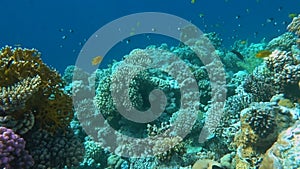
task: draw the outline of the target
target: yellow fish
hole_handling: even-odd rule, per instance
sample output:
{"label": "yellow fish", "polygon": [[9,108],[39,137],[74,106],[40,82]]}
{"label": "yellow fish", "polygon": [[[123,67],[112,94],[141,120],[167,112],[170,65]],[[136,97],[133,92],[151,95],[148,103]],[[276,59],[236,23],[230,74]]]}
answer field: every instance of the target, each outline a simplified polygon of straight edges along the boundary
{"label": "yellow fish", "polygon": [[268,50],[263,50],[259,51],[257,54],[256,52],[256,57],[259,58],[264,58],[269,56],[272,52]]}
{"label": "yellow fish", "polygon": [[244,45],[245,44],[248,42],[246,40],[243,40],[239,42]]}
{"label": "yellow fish", "polygon": [[193,5],[196,1],[197,0],[191,0],[191,2]]}
{"label": "yellow fish", "polygon": [[97,56],[93,58],[91,62],[91,64],[95,66],[96,65],[100,64],[102,62],[103,58],[103,56]]}
{"label": "yellow fish", "polygon": [[295,13],[291,13],[287,16],[292,19],[295,17],[297,17],[297,14]]}

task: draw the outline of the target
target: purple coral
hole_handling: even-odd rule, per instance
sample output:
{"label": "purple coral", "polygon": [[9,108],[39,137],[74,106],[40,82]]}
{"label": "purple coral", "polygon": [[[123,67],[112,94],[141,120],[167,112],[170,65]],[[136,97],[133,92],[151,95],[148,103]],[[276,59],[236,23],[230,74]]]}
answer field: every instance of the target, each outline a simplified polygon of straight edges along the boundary
{"label": "purple coral", "polygon": [[8,129],[4,127],[0,127],[0,168],[12,169],[30,168],[34,163],[32,158],[25,149],[25,142],[23,138],[16,134],[10,129]]}

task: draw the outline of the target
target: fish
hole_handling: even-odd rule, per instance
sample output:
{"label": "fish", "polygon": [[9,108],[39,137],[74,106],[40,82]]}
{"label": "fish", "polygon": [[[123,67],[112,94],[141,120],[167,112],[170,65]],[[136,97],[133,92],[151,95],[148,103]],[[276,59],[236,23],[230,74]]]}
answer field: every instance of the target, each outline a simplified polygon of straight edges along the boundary
{"label": "fish", "polygon": [[15,47],[21,47],[23,45],[21,44],[14,44]]}
{"label": "fish", "polygon": [[288,17],[292,19],[295,17],[297,17],[298,14],[294,13],[290,13],[289,15],[288,13]]}
{"label": "fish", "polygon": [[229,51],[235,54],[240,60],[244,60],[244,56],[239,52],[238,51],[233,49],[234,50]]}
{"label": "fish", "polygon": [[269,57],[269,56],[272,52],[268,50],[262,50],[258,52],[257,52],[255,56],[258,58],[262,58]]}
{"label": "fish", "polygon": [[273,22],[274,18],[267,18],[266,21],[268,23]]}
{"label": "fish", "polygon": [[239,42],[243,45],[247,43],[247,41],[245,40],[243,40]]}
{"label": "fish", "polygon": [[197,0],[191,0],[191,2],[193,5],[196,1]]}
{"label": "fish", "polygon": [[91,64],[95,66],[95,65],[99,65],[102,61],[103,60],[103,56],[97,56],[92,59]]}

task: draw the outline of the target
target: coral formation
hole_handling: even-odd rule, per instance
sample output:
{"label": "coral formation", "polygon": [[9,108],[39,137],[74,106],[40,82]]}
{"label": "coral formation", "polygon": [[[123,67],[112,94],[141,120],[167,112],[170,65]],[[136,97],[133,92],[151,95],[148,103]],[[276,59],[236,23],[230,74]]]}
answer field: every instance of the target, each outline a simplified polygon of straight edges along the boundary
{"label": "coral formation", "polygon": [[292,47],[292,46],[296,44],[296,39],[292,33],[288,32],[285,33],[271,40],[267,45],[265,49],[270,50],[268,51],[273,51],[277,49],[277,50],[286,51],[290,51]]}
{"label": "coral formation", "polygon": [[294,32],[299,38],[300,36],[300,15],[297,15],[299,16],[293,18],[292,22],[288,25],[287,29],[291,32]]}
{"label": "coral formation", "polygon": [[283,130],[290,126],[293,122],[292,114],[290,111],[282,109],[278,106],[276,102],[263,102],[257,103],[253,102],[251,106],[241,111],[241,128],[235,137],[233,145],[237,148],[236,161],[236,168],[247,168],[260,166],[259,165],[262,159],[262,155],[276,140],[278,134]]}
{"label": "coral formation", "polygon": [[[115,61],[105,69],[98,69],[90,75],[77,66],[68,66],[62,79],[58,72],[43,63],[37,50],[6,47],[2,48],[0,54],[0,168],[77,168],[81,169],[92,168],[120,169],[139,168],[232,169],[247,169],[300,168],[299,158],[300,108],[300,49],[299,14],[288,27],[289,31],[267,42],[251,43],[247,40],[237,40],[230,49],[223,48],[221,40],[216,33],[201,34],[195,27],[190,26],[180,29],[182,43],[175,47],[168,47],[165,43],[158,47],[150,45],[144,49],[134,49],[120,61]],[[96,55],[96,59],[103,59]],[[74,103],[75,112],[71,104]],[[225,66],[226,72],[222,71]]]}
{"label": "coral formation", "polygon": [[33,158],[29,155],[27,150],[25,150],[25,142],[23,138],[16,134],[10,129],[8,129],[4,127],[0,127],[0,166],[1,168],[10,169],[28,169],[32,167],[34,163]]}
{"label": "coral formation", "polygon": [[57,134],[52,135],[45,130],[41,130],[31,131],[27,133],[25,139],[28,140],[27,145],[28,150],[34,159],[35,163],[33,167],[38,169],[55,168],[74,167],[78,166],[83,159],[84,153],[84,148],[82,142],[79,137],[73,134],[73,130],[67,129],[62,136],[60,133],[64,132],[60,130]]}
{"label": "coral formation", "polygon": [[[63,82],[61,79],[59,74],[54,70],[50,68],[44,63],[42,61],[40,57],[40,53],[34,49],[11,48],[7,46],[2,48],[0,54],[0,77],[2,103],[0,103],[1,107],[6,110],[6,114],[9,114],[15,123],[22,124],[31,123],[34,121],[28,121],[24,122],[25,117],[32,117],[33,113],[35,120],[41,128],[44,128],[54,133],[59,128],[63,128],[67,126],[73,117],[72,102],[70,97],[63,92]],[[30,124],[23,128],[27,128],[33,126]],[[22,133],[28,132],[23,129]],[[27,115],[31,112],[31,116]]]}
{"label": "coral formation", "polygon": [[0,97],[1,99],[0,104],[0,108],[4,110],[0,115],[0,124],[3,126],[8,127],[20,134],[23,134],[30,130],[33,126],[35,121],[34,116],[32,110],[23,111],[24,108],[25,110],[26,103],[35,93],[38,89],[38,85],[42,82],[39,76],[37,75],[36,77],[23,79],[23,80],[11,86],[5,87],[0,88]]}
{"label": "coral formation", "polygon": [[[266,60],[266,65],[269,70],[271,70],[271,74],[273,75],[274,80],[274,85],[279,87],[277,93],[282,93],[282,92],[286,93],[290,95],[298,95],[299,97],[300,91],[297,86],[298,81],[299,83],[300,77],[300,64],[299,60],[297,60],[296,56],[289,52],[276,50],[272,52],[272,53]],[[293,92],[290,91],[293,90]]]}
{"label": "coral formation", "polygon": [[280,168],[285,169],[294,168],[298,168],[300,167],[299,156],[300,148],[299,150],[300,144],[300,121],[297,121],[293,126],[285,130],[280,133],[276,142],[274,143],[272,147],[268,149],[264,156],[264,158],[261,165],[259,169],[276,169]]}
{"label": "coral formation", "polygon": [[84,155],[83,160],[80,164],[80,168],[102,168],[107,165],[107,163],[106,159],[107,159],[109,155],[108,152],[103,149],[98,142],[93,141],[90,137],[91,136],[87,136],[85,137],[84,148],[85,152]]}

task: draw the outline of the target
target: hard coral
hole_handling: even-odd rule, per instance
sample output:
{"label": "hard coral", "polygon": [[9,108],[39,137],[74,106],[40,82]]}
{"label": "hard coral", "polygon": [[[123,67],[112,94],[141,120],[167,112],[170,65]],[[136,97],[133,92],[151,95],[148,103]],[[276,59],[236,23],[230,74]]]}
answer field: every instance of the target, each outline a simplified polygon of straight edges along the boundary
{"label": "hard coral", "polygon": [[255,102],[241,112],[241,129],[236,135],[233,145],[237,147],[236,160],[236,168],[241,168],[258,167],[262,157],[262,153],[265,153],[266,150],[271,147],[272,143],[274,143],[279,133],[290,125],[293,121],[290,110],[284,110],[279,107],[276,102]]}
{"label": "hard coral", "polygon": [[293,18],[292,22],[288,25],[287,29],[291,32],[293,32],[300,37],[300,15],[297,15],[299,16]]}
{"label": "hard coral", "polygon": [[28,135],[24,136],[27,141],[28,139],[27,144],[28,150],[32,156],[35,162],[34,166],[31,168],[38,169],[52,169],[57,168],[55,169],[70,168],[76,168],[80,163],[83,159],[84,151],[84,147],[79,137],[75,135],[71,129],[67,129],[64,133],[60,130],[62,132],[57,132],[56,134],[52,135],[48,132],[44,130],[31,130]]}
{"label": "hard coral", "polygon": [[19,82],[13,85],[5,87],[0,88],[0,106],[3,111],[0,115],[0,125],[12,129],[16,132],[20,134],[24,134],[32,128],[34,124],[34,116],[32,112],[30,111],[27,112],[23,110],[28,99],[30,99],[37,91],[41,81],[41,78],[37,75],[36,77],[30,78],[26,78]]}
{"label": "hard coral", "polygon": [[[73,115],[71,98],[63,92],[63,82],[58,72],[48,67],[40,58],[40,54],[37,50],[33,49],[12,48],[8,46],[5,47],[0,50],[0,83],[2,88],[11,88],[11,86],[15,86],[19,83],[22,83],[26,79],[31,79],[38,78],[38,84],[32,89],[24,90],[32,95],[26,98],[25,105],[18,107],[17,112],[14,108],[13,111],[6,112],[14,117],[21,117],[26,112],[33,112],[36,119],[39,123],[40,127],[47,129],[54,133],[56,129],[66,127],[72,119]],[[15,98],[24,95],[23,89],[19,91],[14,91],[17,97],[9,97],[11,98],[2,101],[2,105],[8,106],[7,110],[10,110],[16,100]]]}
{"label": "hard coral", "polygon": [[279,135],[277,140],[273,145],[266,153],[263,160],[262,164],[259,169],[275,169],[280,168],[284,169],[293,168],[299,168],[300,166],[299,158],[300,132],[300,121],[297,121],[293,126],[289,128],[284,131]]}
{"label": "hard coral", "polygon": [[0,166],[1,168],[10,169],[21,169],[30,168],[34,163],[32,158],[25,149],[25,142],[23,138],[21,138],[10,129],[8,129],[4,127],[0,127]]}

